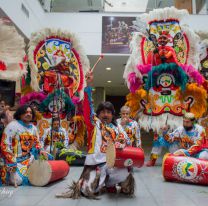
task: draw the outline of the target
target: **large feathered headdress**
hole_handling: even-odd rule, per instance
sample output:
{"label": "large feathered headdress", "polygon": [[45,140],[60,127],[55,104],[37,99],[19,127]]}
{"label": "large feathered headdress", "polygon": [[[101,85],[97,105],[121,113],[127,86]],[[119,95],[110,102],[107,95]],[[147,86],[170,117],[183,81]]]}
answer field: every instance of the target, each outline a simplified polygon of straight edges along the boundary
{"label": "large feathered headdress", "polygon": [[[47,72],[53,70],[58,63],[62,59],[66,60],[65,64],[64,71],[68,79],[72,80],[73,85],[71,85],[72,92],[71,97],[78,95],[80,100],[82,100],[84,87],[86,86],[85,79],[85,75],[90,68],[89,61],[82,48],[75,34],[65,31],[58,29],[53,29],[47,28],[32,34],[29,45],[29,62],[31,70],[31,87],[36,91],[40,91],[42,82],[44,81],[44,77]],[[68,80],[66,80],[67,85]]]}

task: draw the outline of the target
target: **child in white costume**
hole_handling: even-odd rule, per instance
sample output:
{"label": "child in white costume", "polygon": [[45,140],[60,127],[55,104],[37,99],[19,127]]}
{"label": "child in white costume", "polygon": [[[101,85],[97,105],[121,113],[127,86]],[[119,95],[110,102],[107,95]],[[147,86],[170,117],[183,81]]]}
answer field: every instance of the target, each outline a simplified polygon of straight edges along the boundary
{"label": "child in white costume", "polygon": [[[60,127],[59,122],[60,120],[58,118],[54,118],[53,120],[52,127],[51,127],[47,129],[42,137],[42,142],[44,150],[46,150],[48,152],[56,150],[56,143],[60,143],[62,144],[61,147],[66,148],[68,147],[68,136],[66,130],[64,128]],[[52,136],[52,143],[51,140],[51,134]],[[51,145],[51,150],[50,148]]]}

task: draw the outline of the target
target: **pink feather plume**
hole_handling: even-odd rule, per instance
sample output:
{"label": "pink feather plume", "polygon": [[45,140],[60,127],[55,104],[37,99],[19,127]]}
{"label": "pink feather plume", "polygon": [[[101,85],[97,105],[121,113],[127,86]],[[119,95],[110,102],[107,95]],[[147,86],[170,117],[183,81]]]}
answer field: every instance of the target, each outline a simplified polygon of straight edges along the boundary
{"label": "pink feather plume", "polygon": [[148,73],[150,70],[151,72],[152,66],[151,64],[144,65],[138,64],[137,67],[138,71],[143,75]]}
{"label": "pink feather plume", "polygon": [[128,79],[128,86],[131,92],[134,93],[135,93],[138,88],[139,90],[139,88],[142,84],[142,80],[137,77],[136,78],[136,73],[134,72],[130,73],[129,72]]}
{"label": "pink feather plume", "polygon": [[192,78],[198,85],[202,85],[205,80],[205,79],[202,74],[198,73],[200,72],[198,71],[191,65],[181,65],[183,64],[180,65],[182,68],[190,78]]}
{"label": "pink feather plume", "polygon": [[23,105],[29,103],[33,101],[36,101],[40,103],[46,98],[46,95],[41,92],[32,92],[30,93],[29,93],[22,97],[21,98],[19,103],[21,104],[19,105]]}

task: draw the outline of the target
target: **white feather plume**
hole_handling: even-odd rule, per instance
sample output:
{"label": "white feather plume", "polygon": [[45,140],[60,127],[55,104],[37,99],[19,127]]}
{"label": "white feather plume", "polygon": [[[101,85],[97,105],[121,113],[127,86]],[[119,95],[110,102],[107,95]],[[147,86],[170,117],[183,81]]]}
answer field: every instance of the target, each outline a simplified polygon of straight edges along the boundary
{"label": "white feather plume", "polygon": [[198,34],[200,38],[199,49],[200,56],[200,60],[204,60],[202,59],[206,58],[207,54],[208,42],[208,31],[197,31],[196,33]]}
{"label": "white feather plume", "polygon": [[147,14],[142,14],[140,17],[141,21],[143,21],[147,23],[151,21],[158,20],[156,21],[171,19],[178,19],[176,20],[180,21],[184,18],[188,16],[188,11],[184,9],[183,10],[179,10],[174,7],[165,7],[167,8],[155,9],[154,9]]}
{"label": "white feather plume", "polygon": [[195,32],[188,27],[188,25],[181,25],[181,29],[186,35],[188,39],[189,43],[189,48],[190,46],[189,50],[187,62],[188,65],[192,65],[195,69],[199,69],[200,64],[199,49],[200,38],[199,37]]}
{"label": "white feather plume", "polygon": [[147,131],[149,131],[151,129],[155,132],[157,132],[158,133],[161,127],[167,124],[169,125],[171,130],[173,130],[182,125],[183,125],[183,117],[175,116],[171,114],[167,113],[163,113],[162,115],[156,116],[152,116],[146,115],[142,113],[142,114],[139,115],[139,121],[141,128],[142,128]]}
{"label": "white feather plume", "polygon": [[[20,35],[18,33],[14,26],[10,25],[6,23],[1,19],[0,20],[0,60],[4,62],[6,66],[6,70],[0,72],[0,79],[5,79],[15,81],[19,79],[22,75],[26,73],[26,64],[22,62],[25,55],[25,45],[23,37]],[[23,63],[23,69],[20,68],[19,63]]]}
{"label": "white feather plume", "polygon": [[142,63],[141,48],[140,44],[141,44],[142,37],[141,33],[135,32],[133,35],[132,41],[131,41],[130,45],[131,55],[130,55],[126,65],[125,68],[124,72],[123,77],[128,85],[128,76],[131,72],[135,72],[137,77],[141,79],[142,79],[142,74],[137,70],[136,66],[138,63]]}

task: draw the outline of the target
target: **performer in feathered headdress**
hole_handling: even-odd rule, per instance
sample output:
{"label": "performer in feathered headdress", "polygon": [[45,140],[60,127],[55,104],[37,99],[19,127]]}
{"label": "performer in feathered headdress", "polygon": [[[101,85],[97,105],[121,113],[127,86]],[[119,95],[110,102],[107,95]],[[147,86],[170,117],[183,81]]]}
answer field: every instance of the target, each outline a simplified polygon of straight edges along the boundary
{"label": "performer in feathered headdress", "polygon": [[153,148],[151,154],[151,159],[148,163],[149,166],[153,166],[160,153],[163,146],[167,147],[172,150],[168,144],[163,145],[159,140],[158,134],[160,133],[160,129],[166,125],[172,130],[182,125],[183,117],[184,113],[191,112],[198,118],[203,116],[207,109],[207,93],[203,86],[205,79],[198,70],[199,69],[200,59],[198,53],[199,37],[186,26],[180,24],[181,19],[188,15],[187,10],[181,10],[171,7],[172,8],[156,9],[146,14],[140,16],[135,23],[135,27],[139,30],[134,35],[131,44],[132,53],[129,58],[124,73],[124,77],[131,92],[127,97],[127,104],[131,109],[132,115],[138,115],[141,127],[147,131],[152,129],[155,133]]}
{"label": "performer in feathered headdress", "polygon": [[[85,76],[90,67],[88,58],[84,53],[82,48],[74,33],[57,29],[51,29],[47,28],[32,34],[30,41],[28,54],[29,64],[29,80],[30,86],[29,93],[27,93],[28,89],[23,88],[25,95],[21,98],[21,103],[32,103],[36,102],[38,106],[38,114],[42,114],[42,119],[37,121],[37,124],[40,131],[40,136],[43,136],[44,132],[50,125],[53,117],[60,118],[60,126],[64,127],[68,134],[69,126],[67,120],[67,116],[74,116],[77,110],[78,105],[80,105],[83,100],[84,94],[84,89],[86,85]],[[82,144],[84,140],[84,134],[81,138],[83,138],[79,143]]]}

